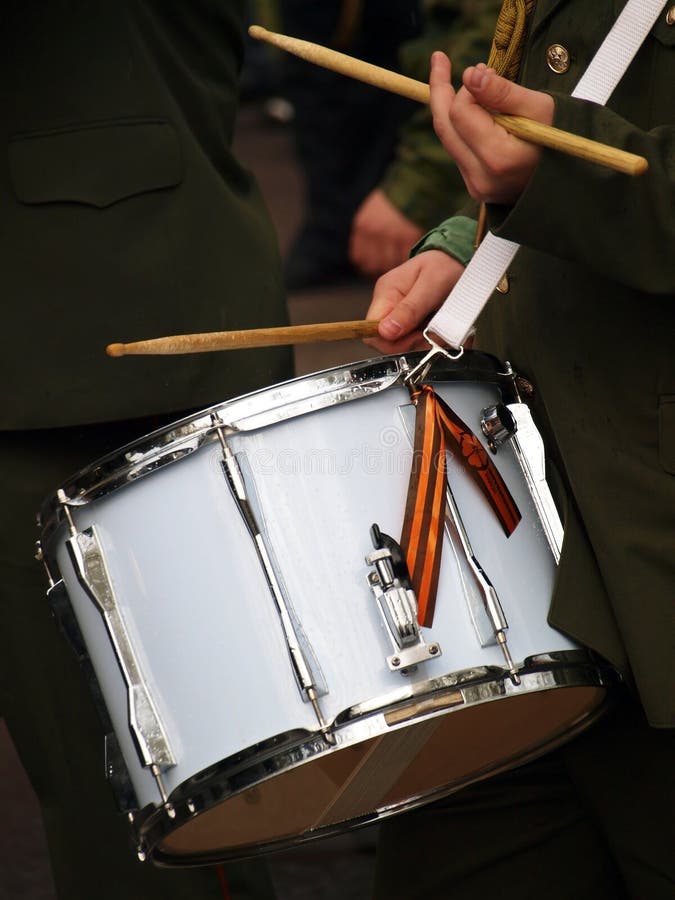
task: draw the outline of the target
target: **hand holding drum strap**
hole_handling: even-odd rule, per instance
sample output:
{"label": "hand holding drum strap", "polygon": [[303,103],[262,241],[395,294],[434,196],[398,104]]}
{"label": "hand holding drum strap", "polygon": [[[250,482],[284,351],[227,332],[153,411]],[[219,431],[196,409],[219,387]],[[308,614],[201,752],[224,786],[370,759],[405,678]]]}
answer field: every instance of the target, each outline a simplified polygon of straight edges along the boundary
{"label": "hand holding drum strap", "polygon": [[429,385],[422,385],[413,397],[416,407],[414,451],[401,540],[418,603],[420,625],[431,626],[433,619],[443,543],[447,480],[447,451],[452,443],[458,448],[456,457],[484,494],[508,537],[522,519],[520,513],[504,481],[479,440],[470,429],[444,402]]}

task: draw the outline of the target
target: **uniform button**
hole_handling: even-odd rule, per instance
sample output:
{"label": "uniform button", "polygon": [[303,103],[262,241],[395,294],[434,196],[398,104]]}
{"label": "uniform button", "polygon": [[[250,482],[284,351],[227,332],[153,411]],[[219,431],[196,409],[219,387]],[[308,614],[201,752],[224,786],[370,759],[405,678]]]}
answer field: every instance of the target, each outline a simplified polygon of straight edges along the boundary
{"label": "uniform button", "polygon": [[550,69],[557,74],[562,74],[567,72],[570,67],[570,55],[568,50],[563,45],[555,43],[551,45],[546,52],[546,57],[547,63]]}
{"label": "uniform button", "polygon": [[507,294],[510,289],[510,281],[508,273],[505,273],[500,280],[496,287],[497,291],[502,294]]}
{"label": "uniform button", "polygon": [[675,5],[669,8],[666,13],[666,21],[667,25],[671,25],[675,24]]}

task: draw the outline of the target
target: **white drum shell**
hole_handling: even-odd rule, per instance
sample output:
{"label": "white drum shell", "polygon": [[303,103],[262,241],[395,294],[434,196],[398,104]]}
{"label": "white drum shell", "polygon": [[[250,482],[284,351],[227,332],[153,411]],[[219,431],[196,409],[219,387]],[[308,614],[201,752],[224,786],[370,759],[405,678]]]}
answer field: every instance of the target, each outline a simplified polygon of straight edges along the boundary
{"label": "white drum shell", "polygon": [[[168,793],[208,767],[272,737],[298,729],[317,731],[317,717],[297,686],[278,614],[254,545],[223,472],[221,446],[216,440],[175,462],[72,511],[77,530],[95,525],[124,620],[177,764],[162,773]],[[319,702],[328,722],[350,707],[388,695],[406,685],[474,667],[504,665],[499,647],[482,645],[466,593],[477,595],[446,534],[433,628],[423,629],[425,640],[439,643],[443,655],[422,664],[408,676],[390,671],[385,660],[394,650],[367,580],[365,556],[372,548],[368,531],[374,522],[396,539],[400,535],[412,454],[412,410],[406,388],[396,386],[368,396],[227,438],[247,478],[289,602],[313,652],[326,691]],[[509,648],[516,662],[536,654],[575,649],[575,645],[546,623],[556,567],[514,454],[507,443],[493,458],[524,517],[508,539],[481,492],[454,458],[449,461],[449,479],[476,556],[495,587],[507,617]],[[160,802],[154,777],[140,763],[129,728],[126,687],[101,616],[78,581],[66,548],[67,531],[62,525],[50,542],[87,645],[140,806]],[[478,435],[482,409],[500,400],[496,386],[460,381],[435,384],[439,394]],[[228,404],[222,404],[219,416],[228,423]]]}

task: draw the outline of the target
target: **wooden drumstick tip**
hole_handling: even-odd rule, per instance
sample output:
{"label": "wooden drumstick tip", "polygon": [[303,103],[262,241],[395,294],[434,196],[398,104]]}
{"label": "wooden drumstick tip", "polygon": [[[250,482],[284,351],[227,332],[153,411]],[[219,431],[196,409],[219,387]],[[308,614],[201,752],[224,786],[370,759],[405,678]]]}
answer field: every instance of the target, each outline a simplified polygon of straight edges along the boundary
{"label": "wooden drumstick tip", "polygon": [[632,170],[629,174],[639,175],[643,174],[648,171],[649,167],[648,159],[641,157],[637,157]]}
{"label": "wooden drumstick tip", "polygon": [[113,357],[120,357],[125,355],[125,345],[121,343],[113,343],[106,346],[105,351],[108,356]]}

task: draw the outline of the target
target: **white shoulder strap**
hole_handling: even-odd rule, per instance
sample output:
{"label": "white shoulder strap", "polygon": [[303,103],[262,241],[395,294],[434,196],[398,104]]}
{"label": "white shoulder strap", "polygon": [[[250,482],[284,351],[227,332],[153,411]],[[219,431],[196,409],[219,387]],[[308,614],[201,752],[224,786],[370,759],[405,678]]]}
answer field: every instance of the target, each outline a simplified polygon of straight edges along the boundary
{"label": "white shoulder strap", "polygon": [[[455,348],[460,347],[471,333],[473,325],[521,246],[488,233],[445,302],[429,323],[429,330]],[[663,8],[663,0],[629,0],[574,90],[571,96],[605,105]]]}

